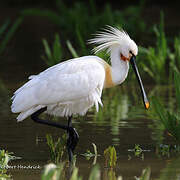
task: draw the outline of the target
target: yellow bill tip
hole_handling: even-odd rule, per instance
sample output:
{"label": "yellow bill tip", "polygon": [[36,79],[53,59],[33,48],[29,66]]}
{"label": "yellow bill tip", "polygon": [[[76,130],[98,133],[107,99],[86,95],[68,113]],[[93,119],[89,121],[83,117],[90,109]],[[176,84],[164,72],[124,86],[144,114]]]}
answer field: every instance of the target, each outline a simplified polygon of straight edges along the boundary
{"label": "yellow bill tip", "polygon": [[148,109],[149,109],[150,105],[150,103],[148,102],[145,103],[145,108]]}

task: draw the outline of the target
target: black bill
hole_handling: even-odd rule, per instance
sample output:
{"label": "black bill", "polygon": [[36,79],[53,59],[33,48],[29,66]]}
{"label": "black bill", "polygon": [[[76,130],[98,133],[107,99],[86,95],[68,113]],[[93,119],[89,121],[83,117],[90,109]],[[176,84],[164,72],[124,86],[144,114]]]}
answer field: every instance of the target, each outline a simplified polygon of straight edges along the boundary
{"label": "black bill", "polygon": [[140,85],[141,93],[142,95],[145,108],[148,109],[149,107],[149,102],[146,95],[142,81],[137,67],[135,60],[136,59],[134,55],[133,54],[130,60],[130,62],[135,73],[139,84]]}

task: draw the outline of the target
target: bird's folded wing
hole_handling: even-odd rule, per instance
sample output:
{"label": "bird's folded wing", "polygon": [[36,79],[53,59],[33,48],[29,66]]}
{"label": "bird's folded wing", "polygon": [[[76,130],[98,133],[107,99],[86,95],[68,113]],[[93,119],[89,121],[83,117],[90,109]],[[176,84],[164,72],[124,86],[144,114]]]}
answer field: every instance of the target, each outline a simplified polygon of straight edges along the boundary
{"label": "bird's folded wing", "polygon": [[105,72],[103,66],[98,63],[84,63],[79,69],[74,66],[74,71],[71,72],[67,69],[61,70],[56,69],[56,73],[53,68],[48,71],[48,73],[40,74],[34,77],[22,87],[16,91],[13,97],[12,112],[20,112],[25,111],[30,108],[36,105],[46,105],[61,102],[73,101],[80,98],[87,97],[91,92],[97,88],[99,88],[100,94],[102,90],[105,77]]}

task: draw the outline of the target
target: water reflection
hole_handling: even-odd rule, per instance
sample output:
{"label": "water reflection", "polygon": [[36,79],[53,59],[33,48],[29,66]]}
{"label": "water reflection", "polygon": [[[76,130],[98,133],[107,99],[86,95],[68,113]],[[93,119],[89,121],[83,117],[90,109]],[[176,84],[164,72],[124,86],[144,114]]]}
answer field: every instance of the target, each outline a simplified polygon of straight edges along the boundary
{"label": "water reflection", "polygon": [[122,180],[122,178],[120,175],[118,178],[114,169],[105,169],[103,172],[103,180]]}
{"label": "water reflection", "polygon": [[[103,108],[101,108],[99,112],[94,114],[93,119],[94,123],[95,123],[100,126],[105,125],[110,126],[110,132],[113,136],[112,140],[114,145],[115,144],[120,144],[120,140],[119,136],[120,132],[120,129],[125,128],[137,128],[138,125],[144,121],[140,122],[138,114],[141,114],[141,118],[142,116],[142,112],[144,112],[144,108],[141,104],[142,99],[137,94],[137,93],[132,94],[133,90],[130,89],[132,88],[126,87],[116,87],[114,88],[105,90],[104,94],[103,95],[103,104],[104,104]],[[134,119],[138,119],[137,121]],[[131,121],[130,123],[128,122]]]}
{"label": "water reflection", "polygon": [[[160,170],[164,167],[167,162],[159,160],[158,161],[153,150],[154,144],[160,144],[164,138],[164,130],[161,124],[156,120],[152,107],[149,111],[144,110],[140,93],[136,88],[136,86],[121,86],[105,90],[103,94],[103,102],[104,106],[97,114],[94,109],[88,113],[87,117],[78,118],[76,117],[73,119],[73,123],[80,135],[80,141],[76,150],[77,156],[77,165],[81,174],[85,177],[87,177],[93,160],[87,161],[81,156],[79,154],[83,153],[91,146],[92,141],[98,146],[98,154],[102,155],[104,150],[110,145],[116,145],[119,159],[118,160],[118,167],[115,171],[109,170],[103,170],[103,175],[104,179],[114,179],[121,175],[126,178],[131,178],[136,175],[138,177],[141,173],[142,168],[137,168],[143,166],[144,168],[150,165],[152,168],[152,173],[156,171],[156,177]],[[1,116],[0,137],[1,138],[0,145],[1,147],[5,147],[10,151],[14,151],[17,155],[22,157],[23,163],[29,163],[29,161],[35,161],[36,164],[46,164],[49,158],[49,154],[45,137],[47,133],[51,134],[56,137],[58,137],[65,132],[64,131],[36,124],[29,119],[26,120],[21,123],[16,123],[15,116],[10,113],[10,99],[8,90],[2,85],[0,85],[0,112]],[[152,96],[157,96],[171,108],[174,109],[176,108],[174,97],[174,91],[172,87],[161,86],[163,87],[146,87],[148,94],[150,100]],[[152,151],[148,153],[145,153],[145,160],[137,162],[136,158],[131,161],[132,166],[129,166],[128,155],[128,149],[133,148],[135,144],[140,144],[143,149],[151,149]],[[103,159],[101,156],[97,158],[97,162],[103,167]],[[66,119],[58,118],[56,119],[64,124],[67,123]],[[177,168],[178,164],[179,163],[175,163]],[[13,172],[13,174],[17,174],[17,172]],[[154,165],[157,168],[153,168]]]}
{"label": "water reflection", "polygon": [[167,165],[165,169],[164,167],[163,171],[162,169],[159,177],[157,180],[171,180],[169,179],[175,180],[179,180],[180,178],[180,157],[177,157],[177,158],[169,160],[168,164]]}

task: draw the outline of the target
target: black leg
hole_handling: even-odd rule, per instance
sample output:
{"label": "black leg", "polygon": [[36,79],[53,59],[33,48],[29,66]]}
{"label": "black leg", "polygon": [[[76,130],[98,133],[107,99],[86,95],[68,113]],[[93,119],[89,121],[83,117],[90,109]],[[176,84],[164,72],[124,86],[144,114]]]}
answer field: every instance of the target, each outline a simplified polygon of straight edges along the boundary
{"label": "black leg", "polygon": [[31,115],[32,120],[36,121],[35,122],[47,125],[52,126],[66,130],[68,134],[67,144],[67,148],[69,157],[69,161],[72,162],[73,157],[73,153],[76,146],[78,142],[79,138],[79,136],[76,130],[72,126],[72,116],[70,117],[68,117],[68,125],[66,126],[67,125],[62,125],[58,123],[51,121],[47,120],[43,120],[39,118],[39,115],[47,110],[47,107],[45,107],[37,111]]}
{"label": "black leg", "polygon": [[73,157],[73,153],[76,146],[78,142],[79,138],[79,136],[75,128],[72,127],[72,123],[71,119],[72,121],[72,117],[71,115],[68,119],[68,125],[67,134],[68,132],[67,146],[69,157],[69,161],[72,162]]}

